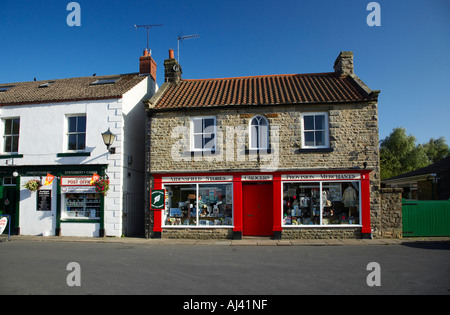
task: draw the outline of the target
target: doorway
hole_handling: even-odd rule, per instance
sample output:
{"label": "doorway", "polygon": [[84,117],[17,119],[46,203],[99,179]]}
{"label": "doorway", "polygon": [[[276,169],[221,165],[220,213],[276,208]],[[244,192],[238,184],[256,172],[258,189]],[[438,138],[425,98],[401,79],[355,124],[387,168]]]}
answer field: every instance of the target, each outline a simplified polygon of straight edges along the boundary
{"label": "doorway", "polygon": [[[0,201],[0,213],[5,215],[9,215],[8,224],[10,228],[11,234],[18,234],[18,226],[16,220],[16,216],[18,200],[17,188],[14,186],[3,186],[3,197]],[[8,225],[5,230],[8,231]]]}
{"label": "doorway", "polygon": [[268,236],[273,235],[273,187],[271,183],[252,183],[243,185],[243,236]]}

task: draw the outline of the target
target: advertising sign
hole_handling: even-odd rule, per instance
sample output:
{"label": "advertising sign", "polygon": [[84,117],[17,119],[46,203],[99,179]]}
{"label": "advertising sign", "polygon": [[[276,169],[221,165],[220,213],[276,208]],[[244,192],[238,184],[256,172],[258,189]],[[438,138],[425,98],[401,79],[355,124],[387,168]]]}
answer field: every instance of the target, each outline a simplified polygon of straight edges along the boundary
{"label": "advertising sign", "polygon": [[61,186],[90,186],[92,177],[90,176],[88,177],[61,177]]}
{"label": "advertising sign", "polygon": [[7,217],[2,217],[0,220],[0,233],[1,235],[4,231],[7,225],[8,221]]}
{"label": "advertising sign", "polygon": [[153,210],[161,210],[165,209],[165,190],[163,189],[152,189],[150,192],[151,201],[151,205],[150,209]]}

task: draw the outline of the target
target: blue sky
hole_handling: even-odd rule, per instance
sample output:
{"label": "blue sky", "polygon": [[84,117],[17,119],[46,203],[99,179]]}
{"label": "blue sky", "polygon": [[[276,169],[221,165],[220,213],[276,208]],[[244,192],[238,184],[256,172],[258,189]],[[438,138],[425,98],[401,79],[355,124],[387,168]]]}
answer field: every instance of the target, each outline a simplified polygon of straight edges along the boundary
{"label": "blue sky", "polygon": [[340,51],[353,51],[356,74],[372,89],[381,91],[379,98],[379,115],[380,139],[385,138],[396,127],[403,127],[421,143],[443,136],[450,142],[450,102],[447,92],[450,88],[450,0],[380,0],[381,26],[369,27],[366,22],[368,0],[280,0],[276,1],[258,0],[79,0],[81,11],[81,26],[68,27],[66,19],[70,12],[65,9],[70,0],[0,0],[0,57],[2,64],[0,71],[0,83],[54,79],[82,76],[138,72],[138,59],[146,45],[146,29],[134,29],[135,24],[164,24],[150,30],[150,46],[153,57],[158,65],[157,81],[160,86],[164,79],[163,61],[168,57],[168,48],[177,48],[177,36],[199,34],[201,38],[185,40],[180,53],[183,77],[187,79],[294,73],[331,72],[334,61]]}

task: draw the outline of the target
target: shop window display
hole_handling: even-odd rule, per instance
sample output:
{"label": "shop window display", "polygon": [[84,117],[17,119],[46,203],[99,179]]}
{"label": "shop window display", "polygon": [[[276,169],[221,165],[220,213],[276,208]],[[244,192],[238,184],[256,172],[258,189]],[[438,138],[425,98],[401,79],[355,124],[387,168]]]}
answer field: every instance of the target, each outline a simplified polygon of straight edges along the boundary
{"label": "shop window display", "polygon": [[70,219],[100,219],[101,195],[97,193],[68,193],[64,195],[63,218]]}
{"label": "shop window display", "polygon": [[283,183],[283,225],[289,226],[294,225],[351,225],[360,224],[359,186],[357,182],[310,182],[306,183]]}
{"label": "shop window display", "polygon": [[165,185],[166,193],[164,216],[164,226],[205,226],[209,227],[214,226],[233,226],[232,215],[232,184],[209,184],[171,185]]}

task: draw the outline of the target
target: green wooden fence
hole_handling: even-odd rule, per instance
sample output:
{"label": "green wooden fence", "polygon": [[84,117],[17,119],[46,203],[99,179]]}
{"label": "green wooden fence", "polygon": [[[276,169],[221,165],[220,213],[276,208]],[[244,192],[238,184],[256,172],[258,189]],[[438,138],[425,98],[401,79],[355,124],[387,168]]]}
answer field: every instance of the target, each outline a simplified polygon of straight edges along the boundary
{"label": "green wooden fence", "polygon": [[413,237],[420,236],[424,237],[431,236],[450,236],[450,200],[446,201],[406,201],[404,200],[402,204],[402,213],[403,235],[405,237]]}

